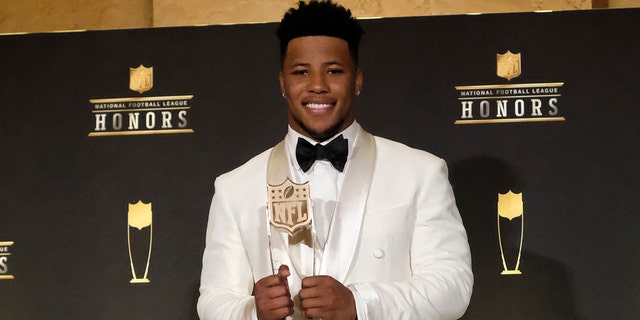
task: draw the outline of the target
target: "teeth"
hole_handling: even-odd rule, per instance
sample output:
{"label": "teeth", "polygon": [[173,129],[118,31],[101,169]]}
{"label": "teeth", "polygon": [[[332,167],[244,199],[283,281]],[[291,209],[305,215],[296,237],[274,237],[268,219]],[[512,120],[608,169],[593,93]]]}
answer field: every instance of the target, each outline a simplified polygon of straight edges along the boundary
{"label": "teeth", "polygon": [[306,105],[309,108],[316,109],[327,108],[331,106],[330,104],[322,104],[310,103]]}

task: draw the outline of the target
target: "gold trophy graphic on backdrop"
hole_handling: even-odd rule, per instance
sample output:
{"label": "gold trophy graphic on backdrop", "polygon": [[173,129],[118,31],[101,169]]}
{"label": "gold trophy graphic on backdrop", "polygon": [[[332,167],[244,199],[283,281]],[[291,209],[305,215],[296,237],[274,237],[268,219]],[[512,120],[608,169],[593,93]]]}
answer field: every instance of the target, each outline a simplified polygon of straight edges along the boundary
{"label": "gold trophy graphic on backdrop", "polygon": [[[498,193],[497,220],[497,229],[502,261],[504,270],[500,273],[503,275],[517,275],[521,274],[520,268],[520,261],[522,249],[524,230],[524,215],[522,193],[517,194],[510,191],[504,194]],[[504,230],[501,229],[501,223],[505,220],[500,218],[505,218],[509,220],[509,222],[505,222],[505,227],[511,227],[508,229],[514,229],[518,226],[511,223],[513,219],[520,218],[520,233],[519,242],[515,266],[512,270],[507,265],[507,260],[505,256],[505,252],[503,240],[507,236],[503,234]]]}
{"label": "gold trophy graphic on backdrop", "polygon": [[[141,200],[134,204],[128,204],[128,229],[127,227],[129,257],[131,266],[132,276],[130,283],[149,283],[148,274],[152,245],[152,238],[153,234],[152,227],[152,203],[145,204]],[[144,274],[142,278],[138,278],[134,264],[134,257],[140,257],[141,255],[133,253],[132,252],[132,243],[136,244],[143,243],[144,234],[142,233],[142,229],[146,228],[149,227],[148,238],[148,245],[145,252],[142,253],[146,254],[146,264],[144,270]],[[134,240],[133,242],[131,228],[135,228],[138,230],[133,230],[133,236]],[[136,252],[141,252],[142,248],[141,250],[133,250]],[[143,240],[141,241],[134,241],[136,240]]]}

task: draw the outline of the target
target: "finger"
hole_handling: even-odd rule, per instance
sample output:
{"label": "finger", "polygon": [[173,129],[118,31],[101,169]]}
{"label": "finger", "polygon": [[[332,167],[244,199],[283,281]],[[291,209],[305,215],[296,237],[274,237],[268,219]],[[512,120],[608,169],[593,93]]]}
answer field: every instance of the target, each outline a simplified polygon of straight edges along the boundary
{"label": "finger", "polygon": [[272,310],[270,312],[273,316],[273,318],[279,319],[283,319],[289,316],[293,315],[294,312],[293,307],[283,307],[278,309]]}
{"label": "finger", "polygon": [[279,267],[278,274],[276,274],[280,277],[284,277],[285,278],[289,276],[290,275],[290,271],[288,266],[283,264]]}
{"label": "finger", "polygon": [[276,275],[271,275],[273,276],[268,276],[259,280],[256,284],[256,287],[264,287],[266,288],[281,285],[282,283],[281,278],[282,280],[282,278]]}
{"label": "finger", "polygon": [[320,291],[318,288],[314,287],[309,287],[311,288],[304,288],[300,290],[298,294],[300,299],[303,300],[318,298],[320,297]]}
{"label": "finger", "polygon": [[305,310],[313,308],[319,308],[325,306],[322,299],[317,297],[309,298],[302,298],[301,296],[300,301],[300,306]]}
{"label": "finger", "polygon": [[259,315],[258,319],[283,319],[288,316],[292,315],[294,311],[293,308],[293,301],[289,300],[282,303],[274,300],[269,302],[271,303],[264,305],[257,305],[257,311]]}
{"label": "finger", "polygon": [[290,297],[291,296],[290,294],[288,280],[287,278],[290,276],[290,271],[288,266],[286,265],[281,265],[279,268],[278,272],[278,276],[280,280],[280,284],[286,288],[286,295]]}
{"label": "finger", "polygon": [[[263,315],[272,315],[265,318],[274,319],[280,319],[287,315],[293,311],[293,301],[287,296],[279,295],[281,296],[270,297],[267,295],[261,295],[255,297],[256,308],[259,313]],[[273,316],[273,314],[280,314],[280,316]],[[266,317],[262,317],[263,319]]]}
{"label": "finger", "polygon": [[316,287],[328,282],[334,279],[328,276],[310,276],[303,279],[302,280],[302,288],[307,288]]}
{"label": "finger", "polygon": [[286,317],[285,316],[293,314],[293,310],[294,304],[292,300],[286,297],[279,297],[281,298],[274,299],[270,302],[272,302],[271,308],[273,309],[271,311],[275,313],[283,315],[280,317],[282,318]]}
{"label": "finger", "polygon": [[322,309],[320,308],[307,308],[303,309],[303,314],[305,318],[310,319],[321,319],[323,314],[322,313]]}

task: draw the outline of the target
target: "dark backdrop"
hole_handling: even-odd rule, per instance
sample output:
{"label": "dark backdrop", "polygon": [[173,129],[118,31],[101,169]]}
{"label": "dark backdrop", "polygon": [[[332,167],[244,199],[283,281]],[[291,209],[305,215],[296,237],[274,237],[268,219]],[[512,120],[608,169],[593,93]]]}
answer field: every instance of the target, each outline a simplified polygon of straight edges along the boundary
{"label": "dark backdrop", "polygon": [[[14,276],[11,280],[0,280],[0,319],[194,319],[207,215],[215,178],[279,141],[286,132],[286,108],[276,80],[279,69],[275,24],[260,24],[0,36],[0,244],[0,276]],[[369,131],[434,153],[447,160],[457,200],[470,239],[476,283],[466,319],[635,319],[640,308],[639,239],[638,129],[640,92],[637,77],[640,72],[640,10],[619,10],[380,19],[361,21],[366,31],[361,50],[364,90],[358,101],[359,122]],[[557,106],[565,121],[470,124],[454,124],[461,116],[461,93],[455,86],[548,83],[563,82]],[[194,133],[98,136],[88,136],[95,128],[95,105],[89,100],[160,97],[190,95],[187,120]],[[153,204],[153,228],[132,229],[132,248],[147,246],[143,233],[152,231],[153,240],[147,284],[133,284],[128,251],[128,205],[140,201]],[[524,237],[519,275],[504,276],[497,231],[498,221],[515,233],[524,218]],[[511,221],[497,218],[497,193],[522,192],[525,215]],[[521,76],[508,80],[496,76],[496,54],[521,52]],[[141,65],[153,68],[153,87],[143,94],[129,90],[129,69]],[[518,237],[512,237],[505,250],[508,256],[517,251]],[[135,263],[140,277],[145,254]]]}

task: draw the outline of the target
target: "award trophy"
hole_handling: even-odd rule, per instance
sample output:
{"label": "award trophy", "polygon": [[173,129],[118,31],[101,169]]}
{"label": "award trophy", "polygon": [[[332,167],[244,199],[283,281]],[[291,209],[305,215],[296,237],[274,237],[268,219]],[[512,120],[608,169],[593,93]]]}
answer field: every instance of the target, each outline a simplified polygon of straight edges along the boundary
{"label": "award trophy", "polygon": [[[131,266],[132,276],[130,283],[150,283],[149,279],[147,278],[151,253],[152,243],[152,203],[146,204],[139,200],[137,203],[128,205],[128,229],[127,227],[129,257]],[[138,278],[134,264],[134,260],[140,260],[133,257],[140,258],[145,256],[146,254],[146,265],[144,269],[144,274],[142,278]],[[148,239],[148,245],[145,251],[134,249],[135,253],[132,252],[132,242],[135,244],[142,243],[146,235],[141,230],[149,226]],[[133,231],[133,236],[131,231],[132,227],[138,229]]]}
{"label": "award trophy", "polygon": [[[308,241],[310,246],[314,251],[313,269],[315,273],[315,250],[314,246],[315,232],[312,222],[312,208],[308,183],[301,184],[297,184],[287,178],[281,185],[267,185],[268,198],[267,211],[267,231],[271,264],[273,274],[276,274],[277,269],[274,265],[271,237],[271,226],[280,229],[286,230],[291,238],[297,240]],[[304,232],[311,233],[309,237],[305,237]]]}
{"label": "award trophy", "polygon": [[[498,194],[497,225],[499,243],[504,271],[501,272],[502,275],[518,275],[522,273],[519,269],[522,249],[524,230],[524,214],[522,197],[522,193],[516,194],[510,191],[505,194]],[[504,232],[501,228],[501,220],[504,221],[501,217],[509,220],[509,222],[516,218],[520,218],[520,227],[519,248],[517,252],[517,257],[514,269],[508,269],[503,242],[503,238],[508,238],[502,233]],[[518,226],[511,223],[505,223],[509,229],[514,229]]]}

